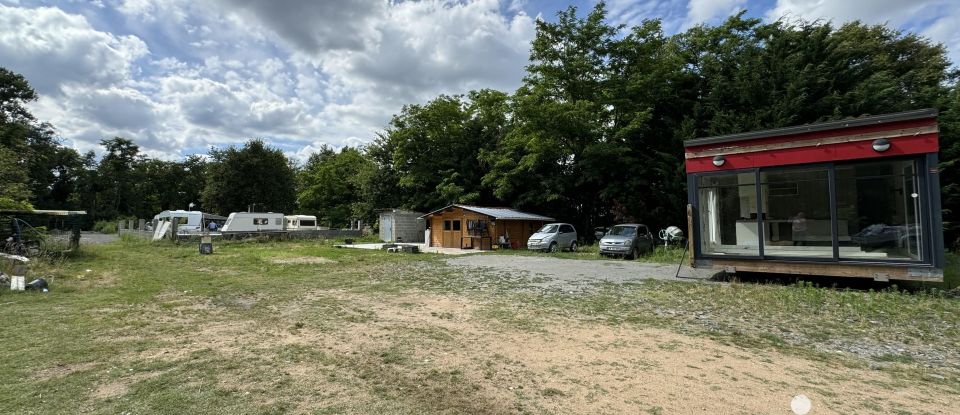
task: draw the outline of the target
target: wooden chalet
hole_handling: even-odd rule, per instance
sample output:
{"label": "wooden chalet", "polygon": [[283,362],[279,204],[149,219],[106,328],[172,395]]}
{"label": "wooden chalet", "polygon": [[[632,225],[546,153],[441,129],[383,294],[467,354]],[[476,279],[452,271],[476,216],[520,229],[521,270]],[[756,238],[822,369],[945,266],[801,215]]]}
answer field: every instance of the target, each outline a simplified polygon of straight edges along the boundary
{"label": "wooden chalet", "polygon": [[496,208],[453,204],[421,216],[426,221],[427,231],[426,241],[429,246],[436,247],[489,250],[495,247],[510,247],[516,249],[526,248],[527,239],[544,224],[555,220],[550,217],[520,211],[508,208]]}

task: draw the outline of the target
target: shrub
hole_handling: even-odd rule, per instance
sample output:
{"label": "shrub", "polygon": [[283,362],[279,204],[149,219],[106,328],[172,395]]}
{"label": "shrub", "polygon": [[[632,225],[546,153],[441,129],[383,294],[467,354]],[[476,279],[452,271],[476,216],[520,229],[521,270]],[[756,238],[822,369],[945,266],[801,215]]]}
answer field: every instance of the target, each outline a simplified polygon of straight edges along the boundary
{"label": "shrub", "polygon": [[117,229],[116,222],[112,221],[103,220],[95,222],[92,231],[97,232],[109,234],[116,233]]}

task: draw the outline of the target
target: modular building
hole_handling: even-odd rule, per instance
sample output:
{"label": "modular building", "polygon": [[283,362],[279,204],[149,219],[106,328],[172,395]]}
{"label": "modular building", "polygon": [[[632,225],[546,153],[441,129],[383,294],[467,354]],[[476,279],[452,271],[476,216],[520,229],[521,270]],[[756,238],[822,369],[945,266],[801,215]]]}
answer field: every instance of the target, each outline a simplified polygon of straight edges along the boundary
{"label": "modular building", "polygon": [[938,127],[936,110],[912,111],[690,140],[684,143],[688,184],[690,239],[694,267],[731,271],[874,278],[878,280],[912,280],[943,281],[944,256],[938,166]]}
{"label": "modular building", "polygon": [[520,211],[508,208],[495,208],[453,204],[421,216],[426,221],[429,246],[468,249],[491,249],[495,246],[510,247],[517,249],[525,248],[528,237],[537,231],[543,224],[555,220],[550,217]]}
{"label": "modular building", "polygon": [[396,242],[419,243],[424,242],[424,233],[426,226],[426,222],[419,217],[424,213],[400,209],[386,209],[379,212],[379,239],[385,242]]}

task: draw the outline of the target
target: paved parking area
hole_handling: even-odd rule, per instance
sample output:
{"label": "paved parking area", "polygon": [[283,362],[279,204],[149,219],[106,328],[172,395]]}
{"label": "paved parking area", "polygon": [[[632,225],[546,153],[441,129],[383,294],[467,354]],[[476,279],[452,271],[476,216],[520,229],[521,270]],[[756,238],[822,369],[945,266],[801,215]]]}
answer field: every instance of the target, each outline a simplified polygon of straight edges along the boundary
{"label": "paved parking area", "polygon": [[528,275],[545,279],[540,285],[552,287],[579,287],[603,282],[614,283],[623,283],[636,282],[649,279],[693,281],[697,279],[709,279],[716,271],[693,269],[685,264],[680,271],[680,276],[686,278],[676,278],[677,264],[649,263],[634,261],[612,260],[587,260],[552,258],[547,256],[525,256],[486,254],[465,256],[448,259],[447,263],[454,266],[488,269]]}

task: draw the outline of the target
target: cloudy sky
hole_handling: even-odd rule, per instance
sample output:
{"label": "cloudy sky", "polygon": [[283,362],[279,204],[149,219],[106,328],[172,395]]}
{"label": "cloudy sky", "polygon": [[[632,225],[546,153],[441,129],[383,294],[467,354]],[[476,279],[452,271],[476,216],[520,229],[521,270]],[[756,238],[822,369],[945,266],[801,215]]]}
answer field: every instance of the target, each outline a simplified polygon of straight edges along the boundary
{"label": "cloudy sky", "polygon": [[[492,0],[459,1],[311,0],[0,0],[0,65],[25,75],[42,97],[31,107],[39,119],[52,122],[65,143],[83,151],[96,148],[98,140],[118,135],[133,139],[150,155],[170,160],[259,137],[301,160],[323,143],[337,147],[369,143],[404,104],[423,102],[441,93],[455,94],[486,87],[512,92],[520,83],[537,17],[553,21],[557,10],[571,4],[587,11],[596,1]],[[810,19],[823,18],[839,22],[856,19],[917,32],[949,46],[952,61],[960,62],[960,0],[609,0],[610,20],[628,24],[647,18],[661,18],[670,34],[701,22],[716,23],[737,10],[747,9],[749,15],[773,20],[784,14]]]}

